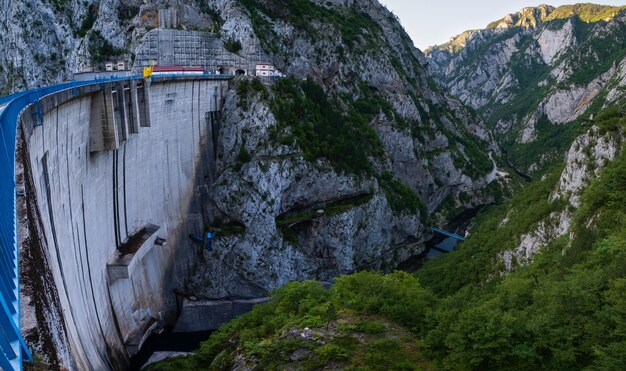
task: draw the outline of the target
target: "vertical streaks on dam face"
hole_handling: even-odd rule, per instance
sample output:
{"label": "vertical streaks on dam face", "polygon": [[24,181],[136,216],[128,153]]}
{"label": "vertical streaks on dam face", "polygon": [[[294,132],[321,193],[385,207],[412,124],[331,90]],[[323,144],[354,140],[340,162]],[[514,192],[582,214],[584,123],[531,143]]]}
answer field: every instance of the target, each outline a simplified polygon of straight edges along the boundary
{"label": "vertical streaks on dam face", "polygon": [[[91,305],[89,290],[84,284],[89,281],[89,277],[85,277],[85,266],[89,267],[89,261],[84,259],[80,252],[81,244],[76,236],[74,225],[79,226],[82,220],[75,220],[74,216],[79,215],[81,204],[70,199],[77,196],[72,190],[78,189],[75,182],[80,176],[82,161],[75,161],[74,138],[80,136],[80,131],[85,125],[77,126],[83,116],[82,107],[87,106],[84,101],[76,99],[72,104],[62,105],[53,109],[44,119],[44,125],[34,129],[30,139],[31,149],[37,148],[44,153],[31,154],[31,162],[37,166],[37,157],[41,158],[39,168],[40,199],[44,200],[44,229],[49,236],[48,240],[53,242],[51,267],[58,287],[61,288],[60,295],[61,306],[65,309],[65,319],[68,330],[68,336],[73,354],[92,353],[91,357],[87,359],[80,357],[76,358],[77,366],[88,368],[107,361],[106,345],[99,349],[95,344],[103,337],[100,329],[85,325],[84,314],[96,311],[96,306]],[[46,144],[40,146],[35,143]],[[92,319],[92,323],[98,323]]]}
{"label": "vertical streaks on dam face", "polygon": [[79,369],[124,368],[129,356],[138,350],[146,332],[155,325],[171,323],[176,314],[176,300],[172,289],[183,288],[195,263],[196,249],[187,238],[189,233],[202,234],[204,227],[202,200],[206,198],[206,181],[214,177],[215,140],[219,126],[218,102],[225,82],[205,80],[174,80],[170,81],[129,81],[108,83],[65,99],[56,98],[42,104],[46,108],[42,126],[35,126],[29,121],[25,133],[36,196],[41,212],[42,231],[49,242],[47,253],[50,257],[50,273],[58,290],[59,304],[63,310],[68,340],[75,367]]}

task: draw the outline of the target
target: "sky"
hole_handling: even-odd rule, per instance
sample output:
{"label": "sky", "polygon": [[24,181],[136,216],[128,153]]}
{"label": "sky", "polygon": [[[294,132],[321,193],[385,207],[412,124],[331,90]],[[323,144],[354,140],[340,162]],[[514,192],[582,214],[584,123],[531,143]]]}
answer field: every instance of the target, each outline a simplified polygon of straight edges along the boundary
{"label": "sky", "polygon": [[[596,2],[592,0],[565,1],[499,0],[379,0],[389,9],[400,18],[402,24],[418,48],[423,50],[430,46],[445,43],[453,36],[457,35],[466,30],[472,29],[483,28],[491,22],[499,19],[510,13],[518,11],[527,6],[535,6],[546,3],[555,6],[570,4],[580,2]],[[597,3],[608,5],[626,5],[626,0],[602,0]]]}

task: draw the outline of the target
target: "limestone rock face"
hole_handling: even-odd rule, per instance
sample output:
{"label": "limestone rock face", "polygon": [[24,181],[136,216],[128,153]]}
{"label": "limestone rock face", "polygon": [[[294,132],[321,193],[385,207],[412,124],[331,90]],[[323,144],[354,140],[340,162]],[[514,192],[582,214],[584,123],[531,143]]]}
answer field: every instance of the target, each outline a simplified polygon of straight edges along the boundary
{"label": "limestone rock face", "polygon": [[574,27],[573,20],[569,19],[562,28],[555,30],[548,28],[544,29],[539,35],[537,39],[542,59],[547,64],[551,64],[560,53],[576,44],[576,39],[574,33]]}
{"label": "limestone rock face", "polygon": [[66,9],[62,12],[52,7],[50,3],[36,0],[16,1],[2,0],[0,4],[2,11],[0,18],[0,81],[0,94],[10,93],[27,87],[42,86],[55,82],[61,81],[69,77],[68,72],[85,64],[85,59],[82,54],[84,50],[79,39],[72,33],[71,19],[80,17],[84,15],[87,7],[81,2],[69,2]]}
{"label": "limestone rock face", "polygon": [[519,244],[514,250],[503,252],[500,256],[504,263],[506,273],[517,267],[525,265],[531,262],[536,254],[544,247],[556,239],[569,233],[573,217],[572,213],[568,211],[562,212],[554,212],[547,218],[539,223],[534,230],[521,236]]}
{"label": "limestone rock face", "polygon": [[572,122],[583,114],[597,95],[601,92],[615,72],[613,68],[602,75],[595,79],[585,86],[573,86],[569,89],[557,90],[546,98],[542,108],[550,122],[558,124],[562,124]]}
{"label": "limestone rock face", "polygon": [[548,150],[539,153],[532,148],[541,147],[556,132],[567,132],[574,129],[555,127],[560,125],[576,126],[608,106],[619,103],[623,98],[625,56],[621,47],[626,39],[626,11],[615,11],[611,17],[600,21],[589,21],[586,15],[546,6],[526,8],[489,25],[486,29],[469,31],[451,39],[449,43],[431,48],[425,52],[429,70],[444,88],[465,103],[480,111],[487,126],[495,131],[500,144],[508,153],[516,153],[508,159],[520,171],[531,174],[544,169],[563,157],[572,142],[547,146]]}
{"label": "limestone rock face", "polygon": [[[217,298],[230,296],[251,297],[264,295],[269,290],[293,280],[315,279],[328,280],[364,267],[382,268],[391,267],[423,249],[421,243],[428,235],[420,213],[397,214],[391,209],[384,191],[375,177],[364,177],[337,172],[328,161],[322,158],[312,162],[304,159],[301,149],[294,145],[278,145],[271,140],[272,129],[278,124],[267,102],[261,98],[249,98],[245,107],[238,96],[234,91],[228,94],[222,111],[223,119],[218,142],[217,178],[211,187],[211,204],[207,213],[219,219],[236,222],[245,227],[245,233],[221,237],[217,235],[212,252],[204,251],[189,288],[200,297]],[[432,211],[447,196],[456,192],[479,192],[496,178],[489,175],[473,179],[455,167],[447,138],[440,134],[429,146],[442,152],[430,160],[416,156],[415,147],[422,144],[380,117],[376,130],[387,152],[386,160],[380,165],[401,179],[409,179],[404,183],[421,196]],[[277,225],[280,216],[301,214],[312,211],[312,216],[284,228]],[[330,205],[349,202],[359,197],[365,200],[339,213],[319,213]],[[252,156],[248,162],[240,164],[238,157],[242,148]],[[475,124],[476,133],[489,139],[488,132],[480,124]],[[435,178],[446,186],[434,188]],[[289,238],[284,233],[290,230],[296,235]]]}
{"label": "limestone rock face", "polygon": [[[374,0],[315,1],[304,25],[290,7],[276,7],[273,1],[211,0],[207,1],[121,0],[70,2],[62,8],[40,0],[0,1],[1,9],[8,9],[0,20],[0,91],[7,93],[71,79],[74,72],[90,67],[102,70],[104,62],[122,59],[135,62],[150,31],[158,26],[159,9],[177,10],[176,29],[211,32],[215,38],[240,41],[242,48],[234,58],[268,59],[295,81],[308,78],[323,89],[324,94],[346,115],[355,113],[347,109],[357,99],[373,99],[384,107],[369,122],[382,146],[382,154],[368,158],[374,174],[358,175],[338,171],[326,157],[307,158],[297,144],[277,143],[272,139],[277,126],[269,101],[257,95],[250,97],[245,110],[235,88],[241,81],[235,81],[221,106],[222,129],[216,134],[217,156],[215,177],[207,180],[203,220],[208,226],[218,222],[236,224],[246,232],[215,236],[214,251],[199,253],[199,261],[188,288],[203,297],[258,296],[291,280],[311,278],[326,279],[364,267],[389,268],[423,248],[422,242],[430,237],[426,214],[433,214],[438,221],[445,221],[442,204],[449,208],[472,207],[493,201],[493,195],[485,188],[496,181],[494,159],[501,155],[499,147],[480,117],[430,83],[424,55],[416,49],[394,15]],[[393,179],[395,187],[418,196],[424,208],[408,212],[394,211],[388,199],[389,185],[380,184],[384,175]],[[477,70],[488,86],[500,86],[502,82],[491,77],[497,69],[492,67]],[[309,219],[291,226],[278,223],[292,216],[313,213]],[[507,40],[502,62],[511,56],[517,39]],[[272,94],[272,82],[264,81],[266,90]],[[477,80],[472,88],[487,89]],[[483,36],[471,34],[467,42]],[[243,162],[242,153],[249,155]]]}
{"label": "limestone rock face", "polygon": [[515,249],[501,253],[500,258],[504,263],[506,272],[527,264],[531,262],[536,254],[544,247],[559,237],[570,235],[576,209],[580,206],[580,197],[582,193],[610,162],[617,157],[623,139],[623,133],[603,133],[598,127],[594,126],[582,135],[576,138],[567,155],[565,168],[562,172],[559,180],[550,198],[552,202],[563,202],[562,210],[551,213],[548,217],[541,221],[529,232],[521,236],[518,245]]}
{"label": "limestone rock face", "polygon": [[621,136],[609,135],[600,135],[600,129],[594,126],[590,131],[577,138],[568,152],[565,169],[562,174],[556,190],[553,194],[552,199],[555,200],[562,198],[567,199],[572,206],[576,208],[580,206],[580,196],[582,191],[589,185],[590,181],[599,175],[601,171],[608,163],[616,158],[620,146]]}
{"label": "limestone rock face", "polygon": [[[326,280],[364,267],[389,268],[423,249],[422,242],[430,236],[423,214],[436,212],[444,200],[449,199],[453,205],[469,207],[492,201],[494,197],[483,189],[497,181],[489,151],[499,157],[499,151],[492,136],[478,116],[471,114],[458,100],[450,98],[429,86],[421,52],[415,49],[393,15],[374,0],[321,2],[320,13],[364,18],[369,24],[356,39],[348,39],[340,25],[313,14],[306,28],[289,21],[288,8],[279,18],[262,6],[272,2],[265,1],[257,8],[220,4],[225,22],[224,31],[241,40],[243,48],[263,45],[275,64],[291,77],[311,79],[321,86],[331,100],[358,99],[369,91],[389,105],[389,109],[374,116],[371,123],[384,149],[384,155],[370,159],[376,175],[356,175],[338,172],[325,157],[307,160],[297,144],[276,143],[272,138],[278,126],[270,104],[261,94],[247,97],[245,103],[233,90],[224,101],[218,145],[217,176],[211,187],[211,201],[206,213],[211,219],[245,226],[245,233],[215,238],[213,252],[204,252],[190,286],[191,291],[202,297],[258,296],[289,281],[311,278]],[[379,177],[386,172],[422,199],[425,209],[406,213],[393,211]],[[484,165],[482,172],[468,172],[476,154],[469,150],[472,141],[478,144]],[[248,14],[260,11],[266,22],[257,24],[247,18]],[[240,160],[241,152],[251,155],[244,164]],[[462,203],[458,197],[461,192],[469,196]],[[271,99],[273,84],[266,84]],[[241,25],[247,25],[245,31],[234,31]],[[295,216],[293,224],[281,222]],[[377,48],[365,46],[375,41]],[[346,208],[336,212],[335,205]]]}

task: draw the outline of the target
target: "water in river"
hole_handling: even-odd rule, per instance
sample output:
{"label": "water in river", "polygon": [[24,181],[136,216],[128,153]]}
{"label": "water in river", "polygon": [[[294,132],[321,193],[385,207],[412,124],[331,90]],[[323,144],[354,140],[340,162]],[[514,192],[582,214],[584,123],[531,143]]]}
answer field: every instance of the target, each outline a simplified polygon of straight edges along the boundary
{"label": "water in river", "polygon": [[[398,265],[398,269],[411,273],[421,268],[426,261],[440,256],[453,251],[459,242],[452,238],[448,238],[435,233],[432,239],[425,243],[426,249],[422,254],[413,256]],[[452,232],[462,235],[469,229],[474,218],[483,206],[467,210],[453,218],[447,225],[443,226],[443,229]]]}

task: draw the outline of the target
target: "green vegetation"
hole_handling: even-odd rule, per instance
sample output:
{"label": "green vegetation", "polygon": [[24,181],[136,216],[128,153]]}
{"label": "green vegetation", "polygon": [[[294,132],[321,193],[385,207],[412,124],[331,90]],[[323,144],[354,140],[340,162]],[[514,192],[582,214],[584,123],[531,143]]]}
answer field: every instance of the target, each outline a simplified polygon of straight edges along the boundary
{"label": "green vegetation", "polygon": [[[434,122],[440,132],[444,134],[448,140],[450,147],[454,149],[455,166],[461,169],[470,176],[476,178],[488,174],[493,168],[493,164],[486,152],[488,144],[480,140],[467,130],[464,124],[460,122],[458,118],[453,115],[447,110],[436,104],[431,104],[429,112],[420,111],[422,117],[428,118]],[[443,119],[444,118],[456,123],[458,128],[461,128],[461,132],[454,132],[448,129],[448,125],[444,124]],[[435,154],[430,154],[431,157]]]}
{"label": "green vegetation", "polygon": [[[253,311],[221,327],[193,356],[164,362],[152,366],[147,370],[229,369],[234,363],[233,353],[236,347],[246,354],[246,359],[253,359],[260,370],[280,369],[282,365],[292,362],[289,357],[297,350],[309,351],[311,356],[292,364],[299,369],[308,370],[318,369],[331,362],[338,367],[377,370],[381,369],[398,370],[410,370],[429,367],[420,353],[413,337],[425,329],[434,298],[429,292],[421,287],[415,278],[406,273],[397,272],[386,276],[373,273],[364,272],[339,278],[330,290],[326,290],[317,282],[295,282],[273,292],[271,302],[256,306]],[[306,326],[312,329],[312,340],[306,340],[300,334]],[[405,328],[396,325],[388,319],[403,324]]]}
{"label": "green vegetation", "polygon": [[120,3],[117,8],[117,11],[119,19],[123,21],[128,21],[133,19],[138,14],[140,10],[139,6],[128,4],[121,2]]}
{"label": "green vegetation", "polygon": [[95,3],[90,5],[87,11],[86,17],[83,20],[80,28],[77,32],[78,37],[83,37],[87,35],[87,32],[91,30],[97,18],[99,9],[99,3]]}
{"label": "green vegetation", "polygon": [[[165,362],[152,366],[151,370],[192,369],[221,369],[230,367],[238,356],[262,369],[279,369],[286,366],[308,370],[329,366],[350,369],[476,369],[484,370],[585,369],[620,370],[626,368],[626,198],[626,153],[610,164],[581,196],[582,207],[575,214],[572,240],[566,236],[552,241],[524,267],[518,267],[503,276],[500,252],[514,248],[522,235],[532,230],[552,213],[566,209],[566,201],[549,201],[562,169],[556,167],[542,180],[534,182],[503,205],[490,207],[480,213],[471,236],[453,253],[429,262],[414,275],[400,272],[385,275],[369,272],[362,272],[338,278],[328,291],[315,282],[292,283],[273,292],[271,302],[258,306],[251,312],[223,326],[191,357]],[[610,131],[625,129],[622,111],[613,109],[599,116],[596,123]],[[296,350],[306,350],[310,356],[296,362],[290,359]],[[312,339],[304,339],[300,334],[306,326],[312,329]]]}
{"label": "green vegetation", "polygon": [[244,139],[244,143],[241,144],[239,152],[237,157],[237,161],[234,167],[235,171],[239,171],[242,167],[245,164],[251,161],[252,157],[245,147],[245,141]]}
{"label": "green vegetation", "polygon": [[536,140],[526,144],[522,144],[512,141],[515,139],[511,137],[511,142],[506,145],[512,162],[519,168],[526,169],[532,164],[544,156],[548,160],[545,164],[541,164],[543,169],[548,168],[558,161],[562,159],[574,140],[581,132],[581,123],[579,121],[565,125],[553,124],[543,115],[535,126],[537,136]]}
{"label": "green vegetation", "polygon": [[248,99],[250,84],[249,80],[245,79],[243,79],[237,84],[236,88],[236,92],[238,96],[238,106],[243,108],[245,110],[249,109],[248,108]]}
{"label": "green vegetation", "polygon": [[[539,178],[503,204],[486,207],[477,215],[471,235],[455,252],[428,263],[414,275],[398,272],[386,275],[366,271],[338,278],[328,291],[316,282],[295,282],[273,292],[272,301],[223,326],[191,356],[154,365],[153,370],[188,369],[226,369],[242,358],[259,369],[280,369],[287,365],[297,369],[318,369],[326,366],[351,369],[523,369],[626,369],[626,157],[622,153],[582,195],[580,210],[573,210],[566,200],[551,200],[563,167],[548,161]],[[372,89],[357,82],[354,95],[330,98],[314,80],[281,79],[268,91],[259,80],[241,80],[237,88],[240,104],[247,106],[250,94],[265,94],[278,124],[271,136],[279,144],[299,146],[307,160],[327,159],[339,172],[376,177],[395,213],[420,211],[423,216],[427,214],[419,197],[389,172],[377,174],[371,162],[383,154],[382,144],[371,126],[372,119],[382,113],[393,120],[400,129],[413,130],[412,124],[401,120],[389,104]],[[546,19],[556,22],[576,14],[575,28],[581,44],[570,56],[575,71],[568,83],[587,84],[626,54],[626,30],[618,27],[597,38],[591,23],[614,15],[617,8],[581,4],[557,9]],[[244,0],[259,35],[272,35],[271,27],[261,12],[273,19],[284,19],[315,38],[315,21],[330,16],[347,46],[367,45],[367,39],[380,32],[360,10],[352,9],[343,13],[303,0],[284,0],[281,7],[269,7],[267,1]],[[603,100],[598,98],[579,120],[567,125],[555,125],[542,116],[536,125],[538,140],[529,144],[517,144],[509,138],[502,140],[516,165],[526,167],[547,154],[558,160],[579,133],[593,123],[604,133],[623,132],[626,122],[623,106],[602,110]],[[536,41],[522,38],[519,52],[513,56],[510,68],[519,82],[517,97],[489,114],[493,123],[514,118],[519,121],[536,108],[554,85],[549,67],[526,55],[526,47]],[[572,233],[551,242],[527,264],[506,272],[502,253],[516,249],[523,237],[541,225],[556,223],[549,216],[566,210],[575,214]],[[455,119],[436,104],[423,116],[449,138],[450,147],[456,147],[455,159],[471,175],[488,173],[492,166],[479,141],[446,129]],[[297,224],[322,216],[338,215],[370,201],[372,194],[277,217],[276,224],[287,240],[297,241]],[[243,143],[237,157],[239,167],[252,159]],[[509,30],[475,54],[482,54],[497,41],[509,38],[516,30]],[[502,201],[502,189],[494,182],[489,191]],[[450,197],[441,207],[455,211],[456,202]],[[312,340],[300,335],[306,326],[312,329]],[[468,202],[470,194],[459,194],[460,202]],[[303,358],[293,361],[295,352],[305,353]],[[597,114],[593,122],[586,122],[591,113]],[[241,234],[246,228],[233,225]],[[398,58],[391,63],[397,68]]]}
{"label": "green vegetation", "polygon": [[279,6],[267,0],[260,1],[250,0],[242,0],[244,5],[250,13],[255,32],[259,37],[265,50],[277,52],[275,41],[278,37],[265,17],[275,20],[281,20],[291,23],[295,28],[304,32],[312,39],[319,35],[315,27],[316,21],[335,26],[341,35],[343,43],[349,47],[361,46],[363,50],[377,48],[376,40],[382,33],[378,24],[374,21],[356,5],[342,11],[318,5],[311,1],[305,0],[282,0]]}
{"label": "green vegetation", "polygon": [[626,106],[622,105],[615,105],[604,110],[597,115],[593,121],[593,124],[597,126],[601,129],[601,132],[617,132],[622,128],[626,126]]}
{"label": "green vegetation", "polygon": [[220,14],[219,11],[210,5],[208,0],[198,0],[198,3],[200,11],[208,15],[214,22],[219,24],[223,23],[223,19],[222,19]]}
{"label": "green vegetation", "polygon": [[240,236],[245,235],[246,231],[246,227],[241,223],[232,221],[227,223],[222,220],[218,219],[211,224],[206,224],[205,228],[207,232],[212,232],[216,238],[225,237],[236,236]]}
{"label": "green vegetation", "polygon": [[[305,159],[312,161],[322,158],[328,159],[337,171],[362,176],[375,174],[370,160],[384,155],[384,150],[377,134],[370,124],[374,117],[382,113],[397,123],[400,128],[407,128],[408,124],[395,112],[387,102],[371,88],[363,84],[359,86],[360,94],[356,97],[344,95],[340,96],[341,101],[330,101],[323,89],[312,80],[298,81],[294,79],[281,79],[273,87],[273,95],[270,101],[270,106],[277,121],[277,127],[271,131],[271,136],[277,143],[289,145],[295,143],[302,149]],[[384,190],[392,210],[397,213],[415,213],[418,209],[423,220],[428,216],[427,210],[418,195],[388,172],[377,176],[379,183]],[[257,78],[253,80],[241,80],[236,87],[240,106],[247,110],[249,93],[253,92],[269,96],[265,87]],[[477,158],[485,157],[471,139],[466,141],[468,152]],[[287,224],[313,217],[306,212],[290,220]],[[293,243],[298,239],[291,230],[282,230]],[[240,153],[237,169],[244,163],[245,154]],[[489,171],[492,163],[487,159]]]}
{"label": "green vegetation", "polygon": [[237,53],[242,50],[242,45],[240,41],[234,38],[229,38],[228,40],[224,41],[224,48],[228,51],[232,53]]}
{"label": "green vegetation", "polygon": [[[613,6],[600,5],[589,3],[582,3],[578,4],[561,6],[546,14],[543,14],[538,18],[534,15],[527,14],[523,20],[525,24],[531,24],[536,25],[542,22],[559,21],[575,17],[580,20],[587,23],[593,23],[607,20],[613,18],[626,9],[626,6],[617,7]],[[495,29],[504,19],[500,19],[489,24],[486,28],[489,29]]]}
{"label": "green vegetation", "polygon": [[545,79],[549,76],[550,69],[547,65],[540,63],[535,59],[530,57],[526,54],[526,50],[532,41],[532,39],[525,41],[526,45],[522,46],[511,58],[510,67],[519,84],[519,90],[524,90],[532,87],[536,87],[538,83]]}
{"label": "green vegetation", "polygon": [[205,28],[200,30],[203,31],[212,32],[216,34],[216,37],[221,37],[221,28],[224,22],[218,9],[214,8],[209,2],[208,0],[197,0],[198,6],[201,13],[208,15],[213,24],[212,23],[212,27]]}
{"label": "green vegetation", "polygon": [[67,0],[49,0],[46,2],[50,3],[57,12],[64,12],[69,15],[68,9],[70,9],[69,5],[67,4],[71,1]]}
{"label": "green vegetation", "polygon": [[428,210],[419,197],[415,192],[394,177],[392,173],[386,172],[378,178],[380,186],[384,190],[388,202],[392,210],[397,213],[402,213],[406,212],[413,215],[418,210],[423,221],[426,221],[428,214]]}
{"label": "green vegetation", "polygon": [[[286,228],[290,225],[300,222],[312,219],[320,215],[329,216],[333,216],[342,214],[354,208],[368,203],[372,199],[373,195],[372,193],[344,199],[334,202],[333,202],[321,207],[315,208],[315,210],[308,210],[298,214],[286,215],[282,215],[276,218],[276,225],[280,228]],[[323,212],[318,213],[319,209]]]}
{"label": "green vegetation", "polygon": [[383,155],[383,148],[377,135],[370,123],[376,113],[380,113],[381,106],[364,104],[364,98],[354,100],[346,114],[342,114],[335,102],[329,101],[323,89],[312,80],[298,81],[294,79],[280,79],[274,87],[274,97],[271,103],[271,107],[278,124],[278,130],[274,133],[278,141],[285,144],[291,144],[295,140],[303,152],[306,159],[312,161],[322,157],[330,161],[337,170],[359,175],[364,174],[374,174],[369,158]]}
{"label": "green vegetation", "polygon": [[313,220],[320,216],[328,217],[342,214],[356,207],[367,204],[373,197],[372,193],[362,195],[340,200],[326,205],[305,210],[296,214],[280,215],[276,218],[276,225],[285,239],[295,245],[299,245],[297,230],[300,223]]}
{"label": "green vegetation", "polygon": [[261,98],[265,100],[269,98],[269,94],[265,86],[260,80],[260,79],[256,77],[251,80],[246,78],[242,78],[238,83],[235,90],[238,96],[238,106],[242,108],[245,111],[247,111],[249,107],[249,99],[251,95],[256,95],[260,94]]}
{"label": "green vegetation", "polygon": [[615,22],[612,27],[599,26],[607,29],[598,33],[598,26],[580,22],[576,22],[576,36],[578,40],[584,40],[573,51],[569,59],[572,66],[575,66],[573,75],[568,80],[574,83],[581,86],[589,83],[610,69],[615,63],[619,63],[626,55],[626,26],[620,22]]}
{"label": "green vegetation", "polygon": [[91,30],[88,34],[88,38],[89,51],[91,55],[91,59],[94,64],[100,64],[106,61],[110,58],[124,54],[125,51],[122,49],[115,48],[112,44],[101,35],[99,31],[95,30]]}
{"label": "green vegetation", "polygon": [[[493,34],[484,42],[476,44],[474,50],[464,56],[463,65],[469,67],[476,64],[501,41],[509,40],[516,36],[516,47],[518,51],[513,54],[508,67],[519,84],[511,84],[505,93],[500,93],[496,96],[486,97],[491,100],[482,106],[481,112],[490,128],[508,124],[512,125],[512,129],[507,130],[507,134],[498,138],[499,144],[511,155],[510,159],[515,167],[524,171],[534,164],[539,166],[538,173],[542,173],[561,160],[564,152],[589,116],[600,112],[606,92],[602,92],[595,98],[591,108],[582,115],[580,119],[563,127],[549,123],[545,117],[540,120],[537,131],[539,138],[530,144],[518,144],[522,127],[530,115],[536,112],[540,104],[549,94],[557,89],[570,90],[572,85],[586,86],[616,65],[626,56],[626,28],[622,22],[617,21],[609,24],[605,21],[625,12],[626,6],[616,7],[598,5],[586,3],[559,7],[555,9],[535,9],[531,11],[524,11],[519,22],[524,23],[534,23],[543,22],[546,28],[556,30],[561,28],[567,20],[572,20],[577,45],[558,56],[558,59],[547,65],[533,53],[529,52],[529,48],[536,48],[536,38],[522,31],[522,27],[512,27],[507,30]],[[551,73],[556,65],[561,65],[572,71],[571,75],[557,85]],[[450,49],[453,53],[455,41],[438,48],[440,50]],[[442,77],[446,83],[459,76],[451,75]],[[490,24],[487,28],[493,30],[501,20]],[[495,100],[503,97],[508,97],[506,103]],[[463,41],[465,37],[459,36],[457,43]]]}
{"label": "green vegetation", "polygon": [[[502,105],[492,99],[481,111],[488,119],[488,125],[493,128],[502,121],[507,122],[513,121],[514,126],[505,137],[499,139],[500,144],[510,155],[511,162],[519,169],[527,169],[532,164],[539,164],[539,174],[549,168],[559,161],[589,116],[602,111],[606,90],[601,92],[595,99],[585,113],[577,120],[566,125],[551,124],[546,117],[542,117],[536,125],[537,139],[528,144],[519,144],[520,131],[519,124],[535,111],[551,90],[556,88],[570,89],[571,85],[585,86],[608,70],[626,56],[626,29],[619,21],[602,32],[598,32],[600,27],[605,28],[605,24],[588,24],[579,19],[574,19],[574,28],[577,40],[581,40],[579,45],[561,57],[574,71],[567,81],[556,86],[550,75],[551,67],[534,58],[530,57],[526,50],[535,42],[533,38],[522,38],[518,45],[519,50],[511,57],[510,68],[520,85],[508,89],[515,98]],[[492,42],[485,44],[492,46]]]}
{"label": "green vegetation", "polygon": [[[565,206],[562,202],[553,203],[548,200],[559,178],[562,168],[557,168],[547,174],[544,180],[535,182],[513,197],[506,204],[488,207],[482,210],[476,218],[476,226],[473,230],[471,238],[467,239],[455,253],[448,256],[444,259],[436,259],[425,266],[420,273],[420,277],[423,283],[441,293],[451,294],[466,286],[483,282],[502,268],[493,258],[502,251],[514,249],[518,243],[521,235],[529,230],[552,212],[562,210]],[[509,222],[503,223],[507,218]]]}
{"label": "green vegetation", "polygon": [[[626,236],[624,232],[626,196],[626,156],[621,156],[585,192],[582,199],[583,206],[577,215],[574,227],[575,237],[569,244],[566,237],[554,241],[526,267],[518,269],[501,279],[495,274],[499,267],[495,258],[500,251],[513,248],[519,237],[551,213],[564,207],[562,201],[551,203],[548,199],[560,170],[552,171],[545,180],[534,183],[515,197],[506,205],[496,207],[480,215],[477,228],[457,252],[428,264],[418,274],[422,283],[444,299],[434,319],[438,324],[426,337],[426,348],[436,350],[443,367],[453,368],[457,365],[480,369],[583,369],[622,369],[626,364],[623,327],[626,322],[626,298],[622,293],[617,300],[618,286],[623,288],[626,269]],[[606,123],[614,121],[617,115],[614,110],[598,121]]]}
{"label": "green vegetation", "polygon": [[[482,56],[494,45],[510,38],[520,31],[516,28],[511,28],[500,33],[495,37],[487,43],[483,43],[476,51],[472,52],[464,62],[464,64],[469,65],[473,64]],[[454,77],[452,76],[447,76],[448,81]]]}
{"label": "green vegetation", "polygon": [[626,6],[619,7],[600,5],[588,3],[581,3],[583,4],[567,5],[558,7],[543,20],[548,21],[562,19],[566,19],[575,16],[581,20],[589,23],[602,21],[613,18],[622,11],[626,9]]}

